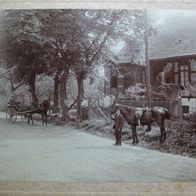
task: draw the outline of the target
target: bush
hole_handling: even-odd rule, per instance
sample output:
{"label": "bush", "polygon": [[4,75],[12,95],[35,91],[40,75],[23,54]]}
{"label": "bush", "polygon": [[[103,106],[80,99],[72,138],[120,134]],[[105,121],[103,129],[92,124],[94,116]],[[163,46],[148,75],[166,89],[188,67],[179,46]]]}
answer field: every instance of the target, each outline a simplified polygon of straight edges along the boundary
{"label": "bush", "polygon": [[139,83],[135,84],[136,85],[130,87],[126,90],[125,95],[127,98],[130,98],[134,100],[144,100],[146,97],[146,87],[142,84]]}

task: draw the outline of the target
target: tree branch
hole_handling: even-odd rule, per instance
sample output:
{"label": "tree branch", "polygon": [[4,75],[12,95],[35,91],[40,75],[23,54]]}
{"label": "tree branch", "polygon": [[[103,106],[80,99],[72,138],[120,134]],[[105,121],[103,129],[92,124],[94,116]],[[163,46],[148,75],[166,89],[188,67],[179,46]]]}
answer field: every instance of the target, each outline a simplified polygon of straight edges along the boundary
{"label": "tree branch", "polygon": [[[106,33],[104,37],[99,46],[99,47],[93,56],[88,62],[89,64],[93,64],[92,63],[98,55],[104,46],[105,42],[106,42],[109,35],[110,35],[112,28],[111,30],[111,26],[115,23],[118,18],[117,16],[113,16],[113,17],[112,21],[108,24],[108,30],[104,33]],[[121,14],[122,10],[121,12],[118,13]]]}
{"label": "tree branch", "polygon": [[68,111],[74,106],[77,101],[78,98],[76,98],[72,104],[68,107]]}

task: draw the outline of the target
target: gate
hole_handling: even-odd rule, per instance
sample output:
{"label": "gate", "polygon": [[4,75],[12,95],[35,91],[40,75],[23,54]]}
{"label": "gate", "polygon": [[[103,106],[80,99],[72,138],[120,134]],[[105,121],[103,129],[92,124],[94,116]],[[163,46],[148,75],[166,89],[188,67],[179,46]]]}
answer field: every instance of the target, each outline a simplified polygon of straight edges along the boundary
{"label": "gate", "polygon": [[100,104],[100,99],[99,97],[96,99],[89,98],[88,101],[88,118],[89,120],[93,120],[98,119],[98,120],[103,119],[107,121],[109,123],[111,123],[111,120],[109,115],[110,113],[109,109],[102,107],[104,106]]}

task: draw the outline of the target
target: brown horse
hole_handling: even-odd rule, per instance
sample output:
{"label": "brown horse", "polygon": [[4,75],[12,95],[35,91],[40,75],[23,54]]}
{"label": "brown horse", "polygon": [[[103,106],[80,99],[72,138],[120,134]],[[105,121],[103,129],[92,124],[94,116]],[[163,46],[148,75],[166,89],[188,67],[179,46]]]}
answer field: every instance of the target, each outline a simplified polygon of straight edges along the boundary
{"label": "brown horse", "polygon": [[29,123],[31,119],[32,123],[33,124],[34,124],[32,116],[34,113],[41,114],[42,116],[42,125],[45,126],[43,125],[47,126],[47,112],[49,108],[49,102],[48,100],[44,100],[40,105],[40,107],[38,108],[32,109],[29,111],[27,117],[28,115],[28,120],[27,122]]}
{"label": "brown horse", "polygon": [[[140,120],[141,125],[147,125],[148,127],[146,131],[151,131],[151,126],[152,122],[156,122],[159,125],[161,134],[160,138],[160,142],[163,143],[166,139],[166,132],[164,127],[164,123],[165,119],[170,119],[170,115],[169,111],[165,108],[157,106],[156,106],[152,108],[143,108],[142,114]],[[121,112],[121,113],[127,121],[130,126],[131,130],[132,130],[133,144],[135,144],[139,143],[139,140],[138,140],[136,128],[138,124],[138,119],[136,113],[137,108],[133,107],[131,107],[124,105],[115,103],[112,105],[112,109],[111,114],[115,113],[116,109],[119,108]]]}

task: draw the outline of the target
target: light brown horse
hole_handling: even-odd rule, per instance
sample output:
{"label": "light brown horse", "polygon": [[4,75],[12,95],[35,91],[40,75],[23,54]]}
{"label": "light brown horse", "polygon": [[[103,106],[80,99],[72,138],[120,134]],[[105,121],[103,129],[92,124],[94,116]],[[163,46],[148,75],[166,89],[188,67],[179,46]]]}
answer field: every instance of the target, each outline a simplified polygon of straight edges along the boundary
{"label": "light brown horse", "polygon": [[[161,134],[160,138],[160,142],[163,143],[166,139],[166,132],[164,127],[164,123],[165,119],[170,119],[170,115],[169,111],[165,108],[158,106],[156,106],[152,108],[144,108],[141,116],[140,121],[141,125],[147,125],[148,127],[146,131],[151,131],[151,126],[152,122],[156,122],[159,125]],[[111,114],[115,113],[115,112],[117,108],[120,109],[121,113],[127,121],[132,131],[133,144],[135,144],[139,143],[139,140],[138,140],[136,128],[138,124],[138,119],[136,115],[136,110],[137,108],[124,105],[120,104],[114,102],[114,103],[111,108]]]}

